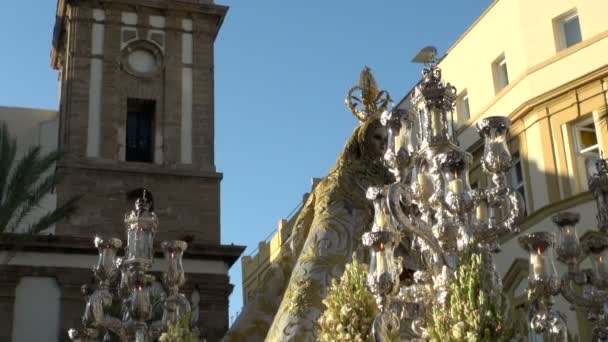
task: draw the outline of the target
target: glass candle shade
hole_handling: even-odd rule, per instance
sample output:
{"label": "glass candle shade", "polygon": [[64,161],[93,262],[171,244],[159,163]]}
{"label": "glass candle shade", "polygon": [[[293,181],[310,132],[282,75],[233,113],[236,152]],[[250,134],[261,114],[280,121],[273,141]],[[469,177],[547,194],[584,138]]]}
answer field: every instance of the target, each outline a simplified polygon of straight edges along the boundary
{"label": "glass candle shade", "polygon": [[600,233],[595,232],[586,242],[585,249],[590,259],[594,285],[600,288],[604,288],[608,287],[608,239]]}
{"label": "glass candle shade", "polygon": [[363,234],[363,244],[370,249],[370,264],[368,282],[372,292],[376,295],[388,295],[398,290],[399,280],[399,276],[401,272],[401,267],[394,255],[398,233],[390,231],[374,231]]}
{"label": "glass candle shade", "polygon": [[167,288],[176,290],[185,283],[185,275],[182,260],[183,254],[187,247],[187,243],[184,241],[175,240],[177,241],[165,241],[160,244],[163,251],[168,266],[163,278],[164,283]]}
{"label": "glass candle shade", "polygon": [[135,204],[135,210],[133,210],[126,215],[124,220],[126,229],[127,243],[124,260],[125,263],[137,263],[141,264],[145,267],[151,266],[154,255],[154,248],[153,244],[155,234],[157,230],[158,222],[156,215],[152,210],[151,195],[144,189],[142,197],[138,198]]}
{"label": "glass candle shade", "polygon": [[417,169],[416,177],[416,181],[415,185],[419,199],[423,203],[427,201],[434,192],[434,186],[433,181],[431,175],[427,171],[425,167],[421,167]]}
{"label": "glass candle shade", "polygon": [[457,214],[463,214],[472,209],[473,202],[470,193],[469,171],[472,160],[470,153],[454,150],[438,154],[436,158],[443,177],[444,184],[445,202],[452,213]]}
{"label": "glass candle shade", "polygon": [[545,232],[536,232],[523,235],[519,239],[520,245],[529,253],[530,258],[528,284],[529,286],[529,296],[536,298],[541,297],[547,298],[554,294],[557,289],[559,281],[553,260],[553,249],[555,242],[555,237],[553,233]]}
{"label": "glass candle shade", "polygon": [[431,127],[431,135],[435,137],[438,136],[442,135],[444,123],[442,119],[442,115],[441,110],[435,107],[432,107],[428,110],[430,111]]}
{"label": "glass candle shade", "polygon": [[481,161],[485,170],[491,173],[500,173],[507,172],[511,166],[511,156],[506,141],[506,135],[511,124],[511,122],[508,118],[500,116],[494,116],[490,117],[487,117],[478,122],[476,126],[479,134],[484,140],[484,154]]}
{"label": "glass candle shade", "polygon": [[398,134],[395,138],[395,150],[397,154],[402,149],[410,153],[413,151],[413,140],[412,131],[413,123],[409,115],[406,113],[400,117],[400,128]]}
{"label": "glass candle shade", "polygon": [[122,246],[121,240],[114,238],[107,238],[95,237],[94,242],[96,248],[98,248],[99,254],[98,263],[94,269],[95,275],[102,281],[111,280],[118,272],[116,261],[117,250]]}
{"label": "glass candle shade", "polygon": [[398,288],[400,270],[396,269],[394,261],[394,245],[389,240],[385,243],[380,243],[371,251],[370,270],[370,275],[374,278],[380,292],[380,293],[389,294]]}
{"label": "glass candle shade", "polygon": [[125,260],[129,262],[137,261],[138,262],[142,262],[151,266],[154,256],[154,250],[153,245],[154,235],[152,230],[142,227],[137,224],[132,224],[127,231],[127,251]]}
{"label": "glass candle shade", "polygon": [[142,283],[136,283],[134,287],[131,291],[130,302],[130,313],[134,320],[139,321],[145,321],[151,318],[152,309],[150,297],[149,292],[149,288]]}
{"label": "glass candle shade", "polygon": [[576,224],[580,221],[580,214],[569,212],[563,212],[552,217],[552,221],[558,226],[558,237],[556,249],[557,259],[562,262],[568,265],[576,265],[582,252],[576,228]]}
{"label": "glass candle shade", "polygon": [[488,222],[488,205],[486,201],[484,200],[480,200],[482,201],[479,201],[477,206],[476,209],[476,213],[475,217],[478,224],[483,224]]}
{"label": "glass candle shade", "polygon": [[366,193],[366,198],[373,202],[374,210],[374,224],[371,231],[392,230],[396,229],[392,224],[391,217],[389,213],[387,201],[384,187],[370,187]]}

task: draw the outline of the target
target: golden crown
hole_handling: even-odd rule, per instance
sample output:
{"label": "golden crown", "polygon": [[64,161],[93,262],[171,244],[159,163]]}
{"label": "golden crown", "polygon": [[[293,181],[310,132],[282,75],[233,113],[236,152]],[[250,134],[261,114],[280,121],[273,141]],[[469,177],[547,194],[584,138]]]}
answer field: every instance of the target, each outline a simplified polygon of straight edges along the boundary
{"label": "golden crown", "polygon": [[364,122],[374,118],[379,118],[381,114],[394,104],[388,92],[384,90],[380,91],[370,68],[365,66],[360,75],[359,84],[353,87],[348,91],[348,95],[345,100],[345,104],[349,109],[357,118],[360,122]]}

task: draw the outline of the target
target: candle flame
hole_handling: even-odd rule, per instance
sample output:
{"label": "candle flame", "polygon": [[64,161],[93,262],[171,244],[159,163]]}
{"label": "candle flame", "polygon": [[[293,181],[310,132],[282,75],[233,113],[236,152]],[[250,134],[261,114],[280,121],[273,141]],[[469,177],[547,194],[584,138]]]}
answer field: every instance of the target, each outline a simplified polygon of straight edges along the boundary
{"label": "candle flame", "polygon": [[382,251],[384,250],[384,243],[381,242],[379,246],[379,250]]}
{"label": "candle flame", "polygon": [[540,255],[544,252],[544,249],[542,245],[538,245],[537,248],[537,254]]}

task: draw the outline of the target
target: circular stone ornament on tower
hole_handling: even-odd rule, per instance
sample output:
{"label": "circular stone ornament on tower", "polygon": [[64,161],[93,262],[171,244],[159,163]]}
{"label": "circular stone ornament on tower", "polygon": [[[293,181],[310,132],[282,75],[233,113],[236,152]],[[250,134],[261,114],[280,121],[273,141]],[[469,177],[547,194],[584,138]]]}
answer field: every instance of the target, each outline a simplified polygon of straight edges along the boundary
{"label": "circular stone ornament on tower", "polygon": [[148,78],[156,76],[164,67],[163,54],[160,48],[155,44],[146,40],[137,40],[130,43],[123,48],[120,61],[121,65],[125,71],[134,76],[142,78]]}

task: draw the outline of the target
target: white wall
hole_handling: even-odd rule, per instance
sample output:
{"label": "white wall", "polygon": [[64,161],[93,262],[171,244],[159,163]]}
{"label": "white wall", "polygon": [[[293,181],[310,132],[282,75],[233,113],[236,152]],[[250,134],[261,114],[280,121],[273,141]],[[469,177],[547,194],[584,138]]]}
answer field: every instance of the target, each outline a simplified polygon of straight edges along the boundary
{"label": "white wall", "polygon": [[60,289],[54,278],[36,277],[22,277],[16,288],[12,337],[12,342],[54,342],[58,340],[60,324],[60,300],[61,294]]}
{"label": "white wall", "polygon": [[[5,107],[0,107],[0,121],[7,123],[11,135],[17,139],[17,158],[20,159],[32,146],[41,145],[43,153],[48,153],[57,149],[58,143],[58,111],[27,108]],[[18,229],[20,232],[45,213],[56,208],[56,194],[54,193],[46,196],[41,202],[41,206],[32,212],[32,214],[25,218],[23,223]],[[44,232],[46,233],[54,233],[54,227]]]}

